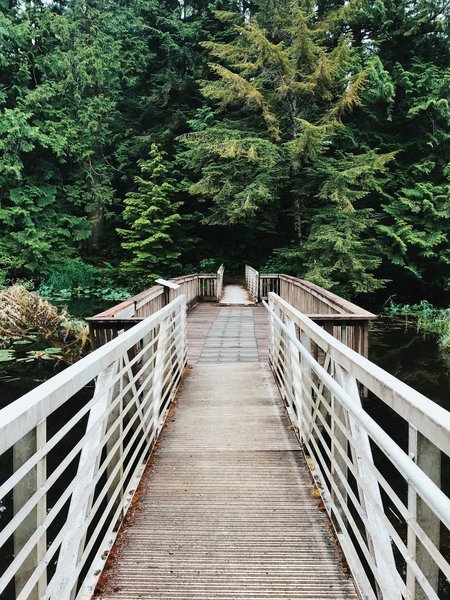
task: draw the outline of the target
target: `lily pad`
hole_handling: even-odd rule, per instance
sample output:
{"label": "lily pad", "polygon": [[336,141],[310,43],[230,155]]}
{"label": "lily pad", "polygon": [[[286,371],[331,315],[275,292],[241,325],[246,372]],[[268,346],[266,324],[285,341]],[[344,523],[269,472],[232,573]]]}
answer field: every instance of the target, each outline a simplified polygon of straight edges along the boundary
{"label": "lily pad", "polygon": [[14,360],[15,358],[15,353],[13,350],[7,349],[0,349],[0,362],[10,362]]}

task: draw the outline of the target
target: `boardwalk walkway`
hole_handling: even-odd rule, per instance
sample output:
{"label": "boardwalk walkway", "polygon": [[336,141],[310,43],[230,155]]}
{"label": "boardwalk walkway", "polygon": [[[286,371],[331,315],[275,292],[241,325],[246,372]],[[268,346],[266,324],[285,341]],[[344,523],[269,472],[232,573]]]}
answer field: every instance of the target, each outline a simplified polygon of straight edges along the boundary
{"label": "boardwalk walkway", "polygon": [[188,319],[189,360],[193,368],[184,383],[174,414],[169,421],[146,477],[134,523],[122,534],[116,559],[109,569],[109,579],[101,597],[105,600],[161,600],[316,599],[351,599],[357,597],[351,580],[344,574],[326,515],[318,509],[318,501],[311,496],[313,487],[294,433],[290,430],[282,402],[267,363],[267,317],[262,307],[226,308],[202,304],[191,310]]}
{"label": "boardwalk walkway", "polygon": [[224,292],[220,304],[223,305],[255,305],[254,301],[250,297],[248,292],[243,286],[237,285],[228,285],[224,287]]}

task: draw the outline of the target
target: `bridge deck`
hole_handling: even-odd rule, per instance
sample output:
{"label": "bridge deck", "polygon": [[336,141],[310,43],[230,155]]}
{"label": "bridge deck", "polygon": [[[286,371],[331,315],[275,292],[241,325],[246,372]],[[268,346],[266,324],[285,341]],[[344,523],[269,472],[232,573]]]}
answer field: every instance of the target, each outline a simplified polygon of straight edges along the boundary
{"label": "bridge deck", "polygon": [[224,292],[220,302],[221,305],[254,305],[255,303],[251,298],[247,289],[242,286],[238,285],[226,285],[224,288]]}
{"label": "bridge deck", "polygon": [[105,600],[135,600],[139,598],[150,600],[277,599],[349,599],[357,597],[351,579],[344,572],[327,518],[311,495],[313,486],[295,436],[291,429],[267,362],[266,314],[261,308],[221,308],[211,305],[200,305],[190,312],[188,320],[191,371],[184,383],[173,416],[169,419],[144,480],[142,492],[132,523],[120,536],[116,556],[109,565],[109,575],[101,596]]}

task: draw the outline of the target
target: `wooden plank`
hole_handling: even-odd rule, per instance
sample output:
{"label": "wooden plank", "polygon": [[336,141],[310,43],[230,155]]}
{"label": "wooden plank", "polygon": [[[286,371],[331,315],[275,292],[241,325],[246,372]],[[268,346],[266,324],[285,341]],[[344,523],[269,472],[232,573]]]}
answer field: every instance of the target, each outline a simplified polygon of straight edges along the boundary
{"label": "wooden plank", "polygon": [[244,307],[241,312],[240,307],[221,307],[211,304],[197,304],[192,310],[188,312],[187,319],[188,361],[191,364],[198,362],[207,339],[213,339],[213,333],[212,326],[216,319],[221,318],[227,313],[223,311],[232,311],[235,319],[239,313],[251,319],[253,332],[256,345],[257,361],[268,363],[268,315],[266,309],[261,306]]}
{"label": "wooden plank", "polygon": [[172,599],[195,600],[260,598],[278,600],[314,600],[328,598],[352,600],[357,598],[352,581],[342,570],[336,547],[332,541],[326,515],[318,509],[316,500],[311,495],[313,488],[303,457],[267,365],[255,364],[195,365],[185,382],[173,417],[162,435],[161,445],[146,475],[146,484],[141,493],[140,508],[131,527],[125,531],[117,548],[117,559],[108,565],[109,580],[106,588],[100,596],[103,600],[145,598],[149,600]]}

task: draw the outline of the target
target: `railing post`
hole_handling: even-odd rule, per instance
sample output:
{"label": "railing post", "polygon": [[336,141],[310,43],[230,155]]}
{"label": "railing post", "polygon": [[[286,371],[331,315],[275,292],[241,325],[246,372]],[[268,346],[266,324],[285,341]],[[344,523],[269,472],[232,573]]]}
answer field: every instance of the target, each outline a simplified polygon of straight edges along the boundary
{"label": "railing post", "polygon": [[[314,412],[313,404],[312,385],[311,387],[312,375],[312,371],[310,366],[305,364],[302,358],[301,366],[303,382],[303,393],[306,397],[304,402],[305,406],[305,416],[307,410],[309,413],[308,417],[305,423],[306,427],[304,427],[304,441],[307,442],[312,431],[313,424],[312,420],[312,416]],[[306,351],[310,354],[312,353],[311,340],[309,336],[304,331],[300,329],[300,341]]]}
{"label": "railing post", "polygon": [[[441,483],[441,451],[429,440],[410,424],[409,429],[409,455],[429,478],[440,487]],[[409,484],[408,489],[408,509],[412,516],[427,535],[437,549],[440,545],[440,520]],[[414,558],[417,564],[435,592],[438,593],[439,579],[439,567],[420,542],[418,544],[415,533],[409,525],[407,540],[408,549]],[[428,597],[417,582],[408,565],[407,572],[407,586],[413,600],[426,600]]]}
{"label": "railing post", "polygon": [[[289,346],[290,364],[292,375],[292,386],[293,398],[295,409],[295,424],[298,430],[301,443],[304,443],[305,432],[306,426],[305,428],[304,406],[302,401],[301,392],[302,373],[300,363],[299,352],[294,343],[289,340]],[[295,322],[289,319],[287,325],[289,333],[294,337],[297,337]]]}
{"label": "railing post", "polygon": [[[347,492],[343,483],[337,473],[337,468],[341,472],[344,479],[348,481],[348,467],[342,454],[346,456],[348,451],[348,442],[346,434],[341,429],[337,423],[338,418],[348,429],[348,416],[346,412],[339,401],[338,402],[333,394],[331,400],[331,410],[332,408],[331,423],[332,436],[331,443],[331,452],[333,461],[331,465],[331,474],[335,481],[337,487],[345,503],[347,502]],[[333,489],[331,493],[335,505],[338,506],[336,494]],[[346,524],[345,511],[341,510],[341,517]],[[334,523],[338,529],[338,524],[336,520]]]}
{"label": "railing post", "polygon": [[[39,461],[37,465],[32,469],[15,485],[13,495],[13,509],[15,515],[35,492],[45,485],[46,475],[46,457]],[[13,470],[16,471],[46,443],[46,421],[42,420],[13,447]],[[46,516],[46,496],[44,495],[37,505],[22,522],[14,535],[14,552],[16,556],[29,538],[43,522]],[[34,548],[22,564],[15,576],[15,591],[17,597],[35,569],[43,559],[46,551],[46,536],[45,531]],[[28,598],[30,600],[38,600],[43,597],[47,581],[45,570]]]}
{"label": "railing post", "polygon": [[222,296],[223,290],[223,283],[224,269],[224,265],[222,264],[219,268],[217,272],[216,294],[217,298],[217,302],[220,302]]}
{"label": "railing post", "polygon": [[[349,415],[347,415],[350,431],[356,443],[351,446],[353,464],[363,484],[358,486],[358,493],[361,506],[366,514],[367,524],[366,533],[368,545],[383,579],[382,596],[393,600],[401,600],[402,596],[396,584],[397,571],[389,533],[379,515],[384,512],[382,500],[378,482],[372,472],[366,465],[366,460],[373,463],[372,452],[368,435],[358,422]],[[335,370],[335,379],[349,395],[356,406],[362,406],[356,379],[337,364]]]}
{"label": "railing post", "polygon": [[[184,368],[186,364],[187,348],[187,322],[186,309],[184,305],[180,305],[179,309],[180,313],[180,321],[178,326],[180,331],[180,335],[177,344],[179,361],[180,377],[182,376]],[[175,326],[175,336],[177,331]]]}
{"label": "railing post", "polygon": [[[280,367],[281,369],[280,360],[280,355],[282,340],[282,333],[281,328],[278,327],[274,319],[273,322],[273,343],[272,364],[275,374]],[[274,306],[273,308],[275,315],[281,319],[282,315],[280,310],[278,306]]]}
{"label": "railing post", "polygon": [[168,318],[161,320],[157,343],[155,364],[154,368],[153,399],[153,414],[152,419],[156,433],[159,430],[161,406],[162,402],[162,391],[164,372],[164,363],[168,326],[167,322]]}
{"label": "railing post", "polygon": [[[90,411],[86,432],[96,426],[95,435],[91,436],[83,447],[79,459],[78,474],[82,473],[79,484],[72,493],[67,519],[70,527],[62,542],[55,574],[51,582],[53,598],[69,599],[74,597],[74,590],[77,578],[76,571],[80,557],[83,551],[86,533],[83,529],[83,525],[91,509],[93,501],[93,490],[91,490],[91,483],[100,463],[104,437],[109,419],[107,413],[113,394],[113,381],[117,373],[118,361],[116,361],[99,374],[96,382],[94,396],[97,400],[93,405]],[[103,415],[102,422],[98,422]]]}
{"label": "railing post", "polygon": [[[274,319],[271,312],[269,312],[269,361],[274,369],[274,359],[275,337],[275,324]],[[268,303],[271,311],[274,311],[274,304],[272,299],[269,293],[268,298]]]}
{"label": "railing post", "polygon": [[[107,456],[118,441],[118,447],[108,463],[106,474],[108,479],[118,464],[121,465],[110,484],[107,496],[108,500],[112,498],[122,479],[123,475],[123,466],[122,462],[123,448],[123,409],[125,401],[123,397],[118,404],[112,409],[108,416],[105,432],[105,434],[112,429],[114,430],[106,443],[106,451]],[[116,382],[111,388],[108,394],[108,406],[112,403],[117,396],[120,389],[120,382]],[[123,497],[123,485],[114,503],[115,508],[119,505]],[[119,368],[122,361],[118,361],[116,372]],[[136,398],[136,404],[140,400]],[[93,498],[90,500],[91,506]],[[123,363],[124,368],[126,363]]]}

